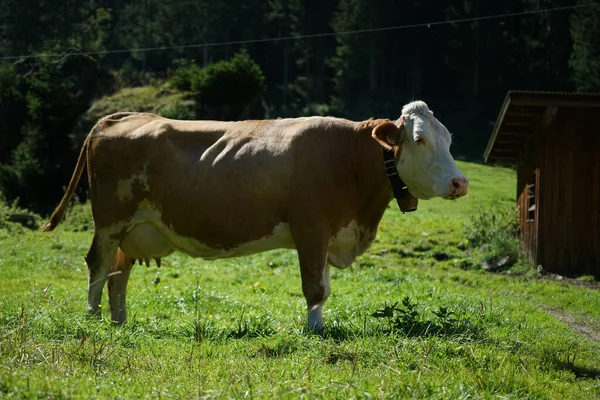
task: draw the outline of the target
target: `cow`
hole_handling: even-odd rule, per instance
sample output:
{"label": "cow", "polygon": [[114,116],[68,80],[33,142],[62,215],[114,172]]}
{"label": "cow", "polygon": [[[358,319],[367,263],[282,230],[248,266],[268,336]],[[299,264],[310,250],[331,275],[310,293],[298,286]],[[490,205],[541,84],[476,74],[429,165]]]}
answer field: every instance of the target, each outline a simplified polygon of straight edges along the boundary
{"label": "cow", "polygon": [[127,283],[134,263],[154,259],[159,267],[161,259],[176,251],[209,260],[248,255],[280,248],[297,250],[301,273],[302,291],[306,300],[308,326],[315,330],[323,329],[322,308],[330,293],[329,267],[346,268],[373,243],[384,212],[396,192],[391,176],[398,175],[408,190],[409,199],[456,199],[467,194],[468,181],[458,168],[450,153],[451,135],[423,101],[414,101],[405,105],[399,120],[374,119],[358,122],[332,117],[314,117],[226,122],[173,120],[149,113],[123,112],[102,117],[91,130],[83,143],[75,169],[65,194],[43,229],[52,231],[63,218],[86,165],[94,227],[92,243],[85,257],[89,272],[87,309],[90,314],[100,315],[103,286],[107,283],[111,318],[117,324],[125,323]]}

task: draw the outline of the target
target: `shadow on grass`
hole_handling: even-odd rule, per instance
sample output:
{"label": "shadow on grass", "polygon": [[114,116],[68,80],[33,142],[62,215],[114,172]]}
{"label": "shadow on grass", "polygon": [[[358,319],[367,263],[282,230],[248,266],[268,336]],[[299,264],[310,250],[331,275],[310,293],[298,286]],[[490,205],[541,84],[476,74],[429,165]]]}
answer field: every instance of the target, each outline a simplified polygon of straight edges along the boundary
{"label": "shadow on grass", "polygon": [[562,362],[556,363],[556,367],[563,370],[572,372],[578,378],[595,379],[600,378],[600,368],[593,368],[583,367],[571,365],[568,363]]}
{"label": "shadow on grass", "polygon": [[[483,326],[485,316],[468,312],[454,307],[440,307],[432,312],[426,312],[406,295],[400,304],[385,305],[369,315],[363,315],[362,322],[357,324],[355,318],[345,318],[333,316],[327,320],[324,329],[320,331],[314,331],[305,326],[301,327],[299,333],[306,336],[316,336],[339,343],[366,338],[376,338],[385,336],[420,337],[442,337],[462,341],[480,341],[485,339],[487,335]],[[181,333],[185,336],[192,337],[196,340],[217,340],[246,339],[270,337],[277,335],[281,330],[270,315],[247,317],[243,313],[228,326],[219,325],[210,320],[198,319],[185,325]]]}
{"label": "shadow on grass", "polygon": [[550,357],[549,362],[555,369],[559,370],[573,373],[577,378],[592,379],[600,378],[600,366],[596,367],[590,367],[586,366],[576,365],[576,360],[575,353],[570,354],[572,355],[567,355],[566,359],[555,354]]}
{"label": "shadow on grass", "polygon": [[364,338],[373,338],[385,336],[396,336],[414,338],[442,337],[454,340],[471,342],[485,340],[487,336],[484,325],[485,316],[458,309],[452,310],[448,307],[440,307],[435,311],[427,313],[407,296],[402,300],[401,305],[397,303],[386,305],[369,315],[364,317],[363,323],[359,325],[339,318],[333,318],[327,321],[325,328],[319,332],[315,332],[305,327],[302,333],[306,335],[317,335],[325,339],[330,339],[337,343]]}
{"label": "shadow on grass", "polygon": [[268,315],[248,318],[242,313],[239,318],[226,327],[219,326],[209,320],[198,319],[186,325],[183,329],[183,336],[193,337],[196,341],[211,340],[246,339],[268,337],[275,335],[278,331],[272,318]]}
{"label": "shadow on grass", "polygon": [[383,320],[383,329],[386,334],[397,333],[407,337],[451,337],[466,340],[482,340],[485,335],[483,327],[478,323],[476,315],[470,315],[463,311],[457,310],[452,310],[448,307],[440,307],[430,315],[426,315],[424,311],[420,310],[417,303],[414,302],[406,295],[399,306],[397,302],[391,305],[385,305],[380,309],[375,311],[371,316]]}

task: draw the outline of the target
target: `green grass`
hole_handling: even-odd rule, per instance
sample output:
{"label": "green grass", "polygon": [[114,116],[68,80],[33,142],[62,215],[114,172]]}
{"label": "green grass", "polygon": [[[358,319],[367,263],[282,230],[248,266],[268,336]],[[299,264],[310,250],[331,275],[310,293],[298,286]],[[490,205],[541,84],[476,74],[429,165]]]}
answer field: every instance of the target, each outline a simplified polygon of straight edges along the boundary
{"label": "green grass", "polygon": [[168,84],[158,82],[152,85],[128,88],[124,88],[110,95],[105,96],[95,101],[88,111],[81,116],[78,121],[74,131],[79,140],[82,141],[89,132],[92,126],[101,118],[109,114],[124,111],[145,112],[149,112],[165,116],[171,118],[189,119],[193,117],[194,101],[189,98],[189,94],[172,89]]}
{"label": "green grass", "polygon": [[124,88],[113,94],[105,97],[95,102],[88,112],[96,119],[108,114],[125,110],[131,111],[148,112],[158,113],[165,108],[170,106],[179,101],[184,101],[185,94],[169,88],[168,85],[162,85]]}
{"label": "green grass", "polygon": [[417,213],[401,214],[392,203],[384,218],[376,243],[347,270],[331,270],[332,295],[325,306],[324,318],[327,326],[322,336],[308,332],[295,251],[276,251],[244,258],[207,262],[178,254],[164,260],[162,269],[135,266],[129,285],[129,324],[115,328],[106,319],[98,321],[85,315],[87,271],[83,258],[91,239],[91,231],[85,231],[85,207],[79,207],[57,232],[49,234],[2,228],[0,234],[0,397],[33,398],[148,398],[300,398],[523,398],[588,399],[600,397],[600,343],[593,333],[600,332],[600,293],[586,277],[577,286],[545,278],[536,272],[491,274],[473,266],[474,253],[465,246],[464,225],[473,209],[514,202],[515,173],[510,170],[460,162],[471,183],[469,196],[455,202],[436,200],[420,203]]}

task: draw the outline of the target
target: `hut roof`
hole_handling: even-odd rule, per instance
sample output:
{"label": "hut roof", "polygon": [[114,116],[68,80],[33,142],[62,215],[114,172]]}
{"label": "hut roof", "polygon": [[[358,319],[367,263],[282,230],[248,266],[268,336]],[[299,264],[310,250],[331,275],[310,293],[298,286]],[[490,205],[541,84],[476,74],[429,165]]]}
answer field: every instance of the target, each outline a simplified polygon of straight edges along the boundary
{"label": "hut roof", "polygon": [[503,103],[487,146],[484,153],[484,160],[488,163],[506,165],[513,165],[518,163],[520,153],[531,139],[537,135],[540,127],[550,122],[556,114],[559,107],[593,108],[600,108],[600,93],[557,92],[545,91],[512,90],[508,92]]}

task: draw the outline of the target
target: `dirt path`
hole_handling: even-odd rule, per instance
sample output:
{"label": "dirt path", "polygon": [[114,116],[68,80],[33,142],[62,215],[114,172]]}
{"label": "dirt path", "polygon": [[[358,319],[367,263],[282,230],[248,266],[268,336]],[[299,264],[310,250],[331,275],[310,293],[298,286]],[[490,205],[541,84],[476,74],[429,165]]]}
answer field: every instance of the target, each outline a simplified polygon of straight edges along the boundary
{"label": "dirt path", "polygon": [[596,328],[578,320],[574,317],[566,313],[562,310],[558,309],[554,309],[547,307],[542,307],[546,312],[568,325],[572,330],[585,336],[593,341],[600,342],[600,329]]}

